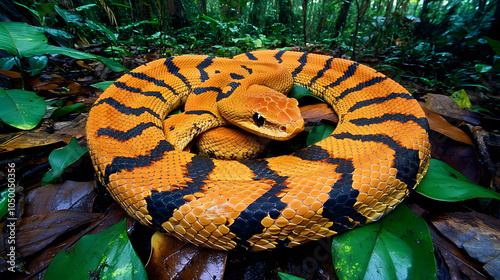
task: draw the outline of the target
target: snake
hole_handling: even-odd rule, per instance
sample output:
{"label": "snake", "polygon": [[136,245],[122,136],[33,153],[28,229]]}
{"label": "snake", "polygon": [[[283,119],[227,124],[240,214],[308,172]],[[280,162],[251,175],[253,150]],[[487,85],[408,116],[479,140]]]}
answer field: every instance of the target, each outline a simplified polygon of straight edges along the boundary
{"label": "snake", "polygon": [[[403,86],[379,72],[358,62],[318,54],[276,50],[263,50],[241,54],[231,59],[204,55],[182,55],[152,61],[125,74],[100,95],[90,110],[86,127],[88,148],[97,176],[113,197],[132,217],[144,224],[186,242],[219,250],[267,250],[279,247],[293,247],[315,240],[335,235],[380,219],[404,200],[418,185],[427,171],[430,158],[430,147],[428,122],[419,104]],[[232,95],[244,82],[237,73],[247,72],[251,76],[270,63],[284,66],[295,84],[301,85],[330,105],[339,116],[338,125],[332,133],[321,141],[287,155],[251,160],[223,160],[203,157],[177,148],[167,140],[162,123],[171,111],[183,104],[193,92],[202,89],[223,73],[235,79],[222,88],[211,87],[217,94],[219,100],[230,99]],[[237,115],[244,102],[237,102],[225,109]],[[262,122],[259,114],[252,120],[257,124]],[[254,80],[265,79],[265,74]]]}

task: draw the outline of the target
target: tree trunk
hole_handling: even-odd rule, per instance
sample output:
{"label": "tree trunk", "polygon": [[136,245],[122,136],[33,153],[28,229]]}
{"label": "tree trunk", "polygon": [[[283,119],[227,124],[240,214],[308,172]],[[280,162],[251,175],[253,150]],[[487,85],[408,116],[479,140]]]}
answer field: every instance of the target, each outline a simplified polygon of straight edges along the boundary
{"label": "tree trunk", "polygon": [[306,23],[307,17],[307,12],[308,0],[303,0],[302,5],[303,27],[303,31],[304,45],[308,44],[307,43],[307,21]]}
{"label": "tree trunk", "polygon": [[344,0],[341,9],[337,18],[334,30],[334,37],[337,37],[342,34],[346,21],[348,12],[351,4],[353,2],[350,0]]}
{"label": "tree trunk", "polygon": [[199,12],[204,15],[208,14],[207,13],[207,0],[198,0],[198,12]]}
{"label": "tree trunk", "polygon": [[288,28],[292,28],[292,22],[291,18],[292,14],[292,5],[291,0],[277,0],[279,13],[278,18],[278,22],[282,23],[283,24]]}
{"label": "tree trunk", "polygon": [[252,10],[250,11],[249,18],[249,22],[255,26],[257,27],[261,27],[262,25],[262,17],[265,13],[263,12],[265,11],[264,6],[265,2],[264,4],[261,0],[254,0],[253,3]]}

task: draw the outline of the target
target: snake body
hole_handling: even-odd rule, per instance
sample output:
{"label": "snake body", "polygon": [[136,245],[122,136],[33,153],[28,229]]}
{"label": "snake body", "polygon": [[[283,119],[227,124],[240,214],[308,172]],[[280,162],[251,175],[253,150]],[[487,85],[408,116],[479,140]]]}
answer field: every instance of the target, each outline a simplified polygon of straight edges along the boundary
{"label": "snake body", "polygon": [[[398,205],[418,184],[427,171],[430,155],[427,120],[419,105],[403,87],[375,70],[355,62],[321,55],[283,51],[259,51],[240,55],[232,59],[203,56],[181,56],[157,60],[135,69],[121,77],[99,97],[90,112],[87,125],[87,136],[89,151],[99,178],[114,197],[130,215],[145,224],[194,244],[222,250],[241,248],[263,250],[284,246],[293,247],[309,241],[333,235],[378,219]],[[240,161],[210,159],[177,149],[165,139],[162,123],[169,112],[186,100],[188,94],[220,73],[243,68],[250,73],[268,62],[284,65],[292,76],[294,83],[302,85],[332,106],[339,116],[339,125],[329,137],[307,148],[288,155],[265,159]],[[238,85],[236,80],[229,89],[221,89],[219,98],[227,98]]]}

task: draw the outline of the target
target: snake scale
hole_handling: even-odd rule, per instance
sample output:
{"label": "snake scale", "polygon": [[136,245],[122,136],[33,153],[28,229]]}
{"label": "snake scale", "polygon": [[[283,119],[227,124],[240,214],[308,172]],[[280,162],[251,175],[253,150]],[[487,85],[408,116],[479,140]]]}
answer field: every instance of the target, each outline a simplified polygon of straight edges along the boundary
{"label": "snake scale", "polygon": [[[315,54],[274,50],[246,53],[231,59],[199,55],[180,56],[157,60],[137,68],[121,77],[101,95],[91,109],[87,125],[87,137],[90,154],[99,178],[113,196],[130,215],[144,224],[188,242],[220,250],[244,249],[263,250],[284,246],[292,247],[317,239],[337,234],[379,219],[398,205],[418,184],[427,171],[430,155],[427,120],[418,103],[402,86],[373,69],[356,62]],[[189,94],[220,73],[245,70],[250,73],[269,62],[284,65],[291,75],[294,83],[301,85],[332,106],[339,116],[338,126],[328,138],[290,155],[254,160],[221,160],[202,157],[175,148],[166,139],[162,124],[167,115],[186,100]],[[240,84],[237,78],[224,89],[219,89],[219,99],[228,98]]]}

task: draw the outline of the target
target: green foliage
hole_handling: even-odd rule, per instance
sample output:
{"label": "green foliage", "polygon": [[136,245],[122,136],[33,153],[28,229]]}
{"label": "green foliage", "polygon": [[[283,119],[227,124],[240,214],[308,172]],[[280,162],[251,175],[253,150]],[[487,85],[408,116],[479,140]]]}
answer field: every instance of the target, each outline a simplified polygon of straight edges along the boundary
{"label": "green foliage", "polygon": [[35,127],[42,119],[45,113],[46,108],[44,99],[38,96],[34,92],[15,89],[5,90],[0,87],[0,104],[2,104],[2,110],[0,110],[0,118],[4,122],[19,129],[29,130]]}
{"label": "green foliage", "polygon": [[296,276],[281,272],[278,272],[278,276],[279,276],[281,280],[303,280],[305,279]]}
{"label": "green foliage", "polygon": [[321,124],[323,125],[313,127],[308,135],[306,142],[307,146],[313,145],[314,144],[329,136],[334,130],[335,126],[328,124]]}
{"label": "green foliage", "polygon": [[4,219],[3,218],[8,212],[8,190],[10,189],[6,189],[0,192],[0,219]]}
{"label": "green foliage", "polygon": [[[12,59],[15,63],[4,61],[4,65],[1,65],[3,69],[8,70],[11,68],[5,68],[6,65],[12,65],[17,64],[22,71],[23,68],[21,59],[39,56],[51,53],[56,53],[79,59],[94,59],[100,61],[112,70],[117,72],[127,70],[122,65],[104,57],[81,52],[68,48],[54,46],[47,43],[47,38],[39,30],[34,27],[24,23],[12,22],[0,22],[0,48],[12,55]],[[43,59],[36,59],[32,65],[35,65],[38,70],[44,67],[47,61]]]}
{"label": "green foliage", "polygon": [[333,239],[332,248],[332,257],[339,279],[434,279],[437,271],[433,251],[432,239],[425,220],[417,216],[404,205],[400,205],[386,217],[378,222],[367,225],[361,228],[349,231]]}
{"label": "green foliage", "polygon": [[431,159],[430,166],[426,175],[421,182],[416,191],[425,196],[437,200],[451,202],[461,201],[474,198],[489,198],[500,199],[500,194],[493,191],[477,185],[472,182],[464,176],[445,163],[435,159]]}
{"label": "green foliage", "polygon": [[113,81],[104,81],[102,82],[96,83],[92,85],[94,87],[104,91],[105,90],[112,84],[115,82]]}
{"label": "green foliage", "polygon": [[45,272],[44,280],[56,279],[96,279],[147,279],[147,275],[143,265],[134,250],[127,235],[126,226],[126,218],[123,221],[98,234],[88,235],[81,238],[71,251],[62,251],[56,255]]}
{"label": "green foliage", "polygon": [[48,185],[55,181],[60,175],[64,172],[65,168],[76,162],[80,157],[88,151],[88,147],[80,147],[77,142],[76,138],[72,137],[70,141],[65,147],[52,151],[49,156],[49,162],[52,169],[48,171],[45,175],[42,180],[42,185]]}

